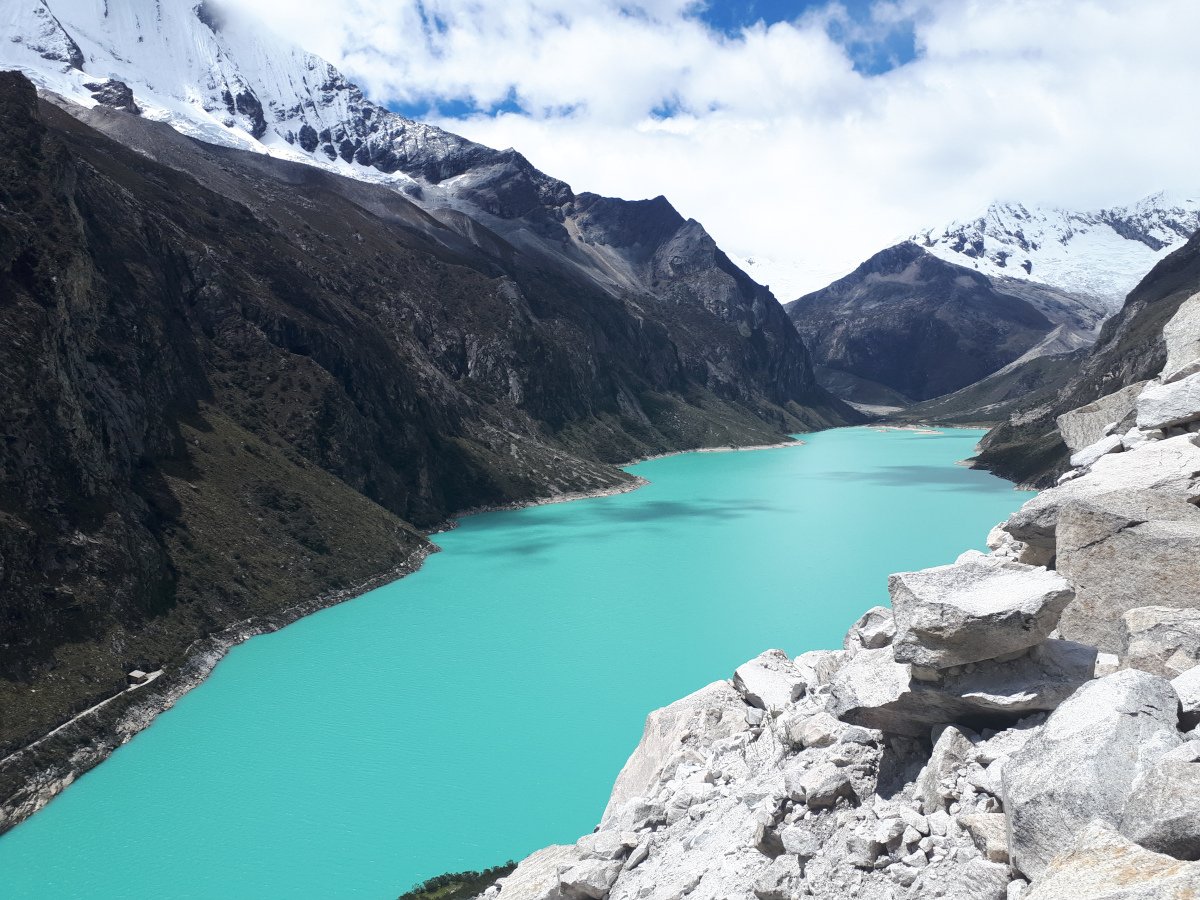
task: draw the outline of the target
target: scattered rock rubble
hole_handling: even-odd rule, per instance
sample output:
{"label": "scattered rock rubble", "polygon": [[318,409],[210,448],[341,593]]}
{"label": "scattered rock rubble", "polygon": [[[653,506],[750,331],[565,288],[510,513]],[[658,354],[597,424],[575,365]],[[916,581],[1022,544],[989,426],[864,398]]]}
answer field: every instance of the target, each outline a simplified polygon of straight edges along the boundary
{"label": "scattered rock rubble", "polygon": [[1059,419],[1078,468],[1056,488],[1038,495],[988,536],[989,555],[969,551],[952,564],[890,578],[892,609],[872,608],[849,629],[842,650],[812,651],[793,660],[780,650],[768,650],[733,675],[650,715],[641,742],[620,774],[599,828],[574,844],[540,850],[483,895],[486,900],[750,900],[946,898],[952,900],[1180,900],[1200,895],[1200,499],[1200,293],[1185,303],[1167,328],[1168,362],[1162,378],[1122,390]]}

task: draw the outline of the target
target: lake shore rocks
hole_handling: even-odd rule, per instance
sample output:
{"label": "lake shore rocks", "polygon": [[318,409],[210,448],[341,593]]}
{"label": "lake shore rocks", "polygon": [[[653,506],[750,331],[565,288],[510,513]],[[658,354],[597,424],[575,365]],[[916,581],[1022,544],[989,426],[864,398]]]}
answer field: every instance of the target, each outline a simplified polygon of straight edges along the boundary
{"label": "lake shore rocks", "polygon": [[1169,376],[1127,388],[1059,419],[1080,467],[1059,485],[1036,496],[988,536],[989,555],[970,551],[951,564],[891,576],[892,609],[873,607],[849,628],[841,650],[811,651],[793,659],[774,649],[739,667],[732,676],[648,716],[645,735],[619,776],[599,831],[568,850],[537,853],[485,895],[490,900],[683,900],[927,900],[1154,900],[1200,896],[1200,540],[1200,438],[1177,423],[1200,422],[1200,394],[1192,397],[1189,379],[1200,376],[1200,295],[1195,295],[1168,342]]}

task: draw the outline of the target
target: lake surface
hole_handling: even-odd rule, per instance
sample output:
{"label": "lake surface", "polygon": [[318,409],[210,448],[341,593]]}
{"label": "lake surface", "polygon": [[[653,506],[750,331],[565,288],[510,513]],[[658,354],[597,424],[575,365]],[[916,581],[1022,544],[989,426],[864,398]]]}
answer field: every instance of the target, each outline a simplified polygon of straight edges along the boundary
{"label": "lake surface", "polygon": [[771,646],[795,653],[836,646],[862,610],[887,601],[887,574],[951,561],[1028,498],[1000,479],[958,465],[984,432],[960,429],[934,435],[857,428],[804,436],[807,445],[764,451],[681,455],[630,467],[653,483],[630,494],[472,517],[436,541],[443,548],[417,574],[235,648],[205,683],[41,812],[0,840],[0,896],[36,898],[393,898],[418,880],[449,870],[485,867],[591,830],[603,810],[613,779],[637,742],[646,712],[729,675],[737,665]]}

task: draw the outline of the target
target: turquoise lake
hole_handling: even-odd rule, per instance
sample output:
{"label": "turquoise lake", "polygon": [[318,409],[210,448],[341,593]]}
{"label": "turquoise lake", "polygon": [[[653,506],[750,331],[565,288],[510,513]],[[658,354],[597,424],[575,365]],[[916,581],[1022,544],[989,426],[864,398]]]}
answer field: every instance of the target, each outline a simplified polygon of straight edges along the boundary
{"label": "turquoise lake", "polygon": [[394,898],[419,880],[445,871],[485,867],[591,830],[603,810],[613,779],[638,740],[646,713],[722,677],[766,648],[802,651],[840,646],[844,631],[864,609],[887,601],[887,574],[951,561],[1028,498],[1005,481],[959,465],[984,432],[958,429],[935,434],[855,428],[802,436],[806,445],[754,452],[687,454],[630,467],[652,484],[629,494],[471,517],[435,540],[443,548],[416,574],[234,649],[206,682],[33,818],[0,839],[0,896],[38,898]]}

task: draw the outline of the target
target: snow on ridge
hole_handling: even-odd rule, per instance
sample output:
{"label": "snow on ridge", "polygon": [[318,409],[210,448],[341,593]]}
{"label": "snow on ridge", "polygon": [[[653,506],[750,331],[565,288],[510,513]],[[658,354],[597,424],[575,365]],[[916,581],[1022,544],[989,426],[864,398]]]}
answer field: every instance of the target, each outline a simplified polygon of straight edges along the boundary
{"label": "snow on ridge", "polygon": [[997,277],[1007,277],[1041,283],[1101,300],[1110,313],[1120,308],[1125,297],[1161,258],[1187,240],[1200,226],[1200,194],[1180,195],[1159,192],[1129,205],[1084,212],[1051,207],[1027,207],[1018,203],[994,203],[981,218],[920,232],[911,239],[942,259]]}

